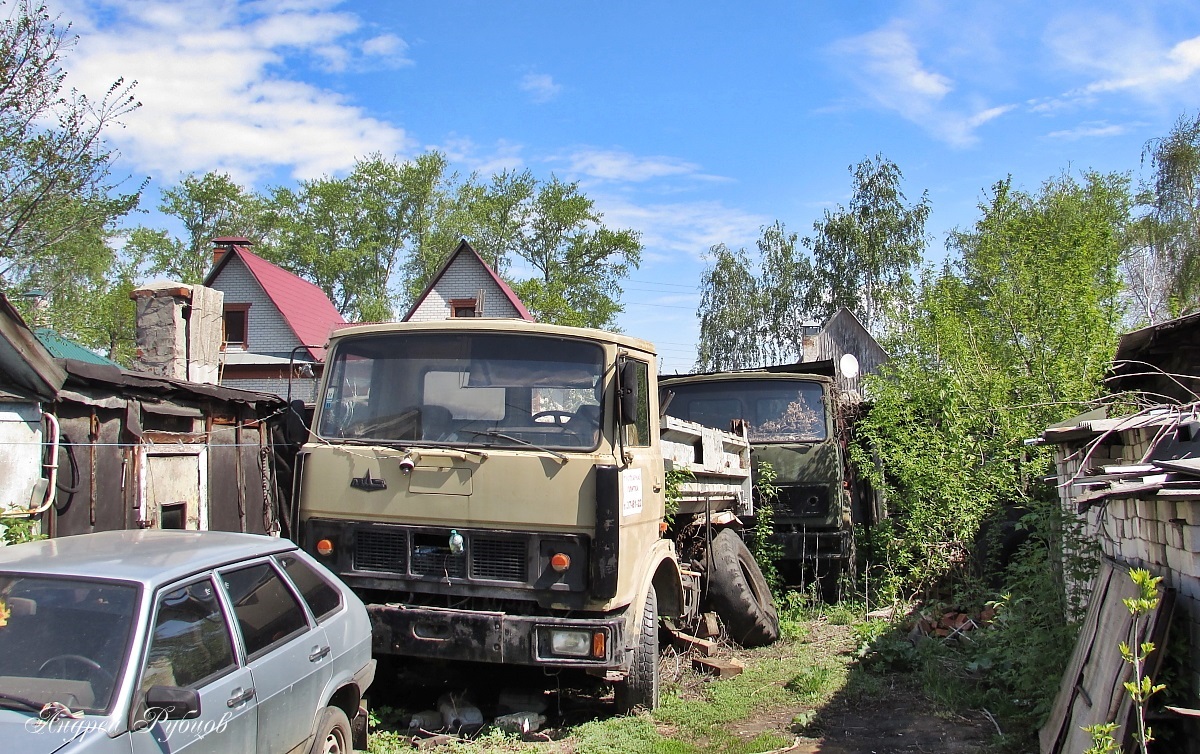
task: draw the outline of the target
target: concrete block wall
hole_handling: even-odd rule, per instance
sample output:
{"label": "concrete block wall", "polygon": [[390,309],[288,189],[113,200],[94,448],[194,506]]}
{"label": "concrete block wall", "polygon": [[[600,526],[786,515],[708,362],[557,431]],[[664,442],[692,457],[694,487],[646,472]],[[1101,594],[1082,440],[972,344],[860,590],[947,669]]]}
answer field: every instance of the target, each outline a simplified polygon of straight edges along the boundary
{"label": "concrete block wall", "polygon": [[[1095,448],[1060,446],[1056,455],[1059,497],[1067,513],[1082,522],[1085,536],[1097,544],[1104,555],[1133,567],[1144,568],[1163,579],[1162,584],[1177,590],[1176,617],[1169,640],[1174,645],[1184,642],[1190,663],[1186,671],[1191,696],[1183,706],[1200,709],[1200,500],[1162,499],[1152,495],[1142,498],[1112,498],[1094,502],[1081,514],[1075,498],[1088,488],[1067,484],[1084,466],[1089,474],[1097,467],[1143,463],[1148,452],[1159,440],[1159,426],[1122,431]],[[1090,597],[1090,585],[1068,584],[1068,595]],[[1188,751],[1200,751],[1199,745]]]}
{"label": "concrete block wall", "polygon": [[1189,660],[1188,674],[1193,696],[1185,706],[1200,709],[1200,641],[1200,500],[1112,499],[1086,512],[1087,528],[1094,536],[1107,556],[1134,567],[1144,568],[1163,579],[1162,584],[1177,590],[1176,621],[1172,626],[1171,642],[1187,642]]}

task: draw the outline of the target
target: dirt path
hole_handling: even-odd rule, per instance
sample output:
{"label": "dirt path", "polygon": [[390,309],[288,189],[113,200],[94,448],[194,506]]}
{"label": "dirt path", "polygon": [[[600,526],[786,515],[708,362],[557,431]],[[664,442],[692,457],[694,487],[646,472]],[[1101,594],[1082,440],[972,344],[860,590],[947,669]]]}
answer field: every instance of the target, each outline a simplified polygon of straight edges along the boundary
{"label": "dirt path", "polygon": [[[749,740],[764,734],[796,738],[791,746],[775,751],[799,754],[880,754],[925,752],[943,754],[960,754],[983,751],[996,731],[993,723],[983,714],[967,717],[943,711],[927,700],[909,676],[872,676],[872,684],[846,685],[824,704],[817,707],[790,707],[757,714],[727,727],[740,739]],[[814,621],[806,625],[811,632],[805,641],[821,656],[849,658],[855,647],[849,627]],[[797,725],[796,720],[812,721],[803,727]]]}

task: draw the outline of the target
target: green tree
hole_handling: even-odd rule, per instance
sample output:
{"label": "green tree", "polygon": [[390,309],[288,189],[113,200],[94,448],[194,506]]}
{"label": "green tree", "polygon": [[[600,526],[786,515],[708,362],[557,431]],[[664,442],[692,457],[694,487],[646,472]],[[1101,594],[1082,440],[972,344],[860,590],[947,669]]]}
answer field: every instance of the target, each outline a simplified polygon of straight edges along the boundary
{"label": "green tree", "polygon": [[119,190],[122,182],[111,175],[115,156],[103,138],[105,130],[138,107],[128,86],[118,79],[98,101],[72,90],[65,92],[61,60],[77,39],[40,5],[20,0],[8,5],[8,16],[0,25],[0,288],[11,294],[38,289],[47,308],[37,314],[71,333],[75,328],[69,317],[87,287],[79,287],[82,279],[97,287],[107,284],[106,276],[115,257],[107,242],[117,222],[137,205],[141,186],[125,194]]}
{"label": "green tree", "polygon": [[181,237],[162,229],[138,227],[131,231],[127,248],[130,253],[146,261],[150,272],[189,284],[201,283],[212,264],[212,239],[224,236],[243,236],[254,242],[261,239],[262,200],[252,192],[233,181],[229,174],[210,172],[203,175],[186,174],[177,185],[162,191],[158,209],[165,215],[179,219],[184,229]]}
{"label": "green tree", "polygon": [[709,262],[701,278],[701,301],[698,313],[700,329],[696,367],[698,371],[721,371],[761,365],[765,359],[761,333],[764,321],[759,292],[759,281],[751,270],[751,263],[744,249],[732,250],[722,243],[710,248],[707,258]]}
{"label": "green tree", "polygon": [[1146,245],[1152,253],[1138,258],[1143,268],[1149,267],[1159,273],[1149,278],[1148,290],[1167,303],[1166,307],[1150,308],[1151,314],[1176,316],[1200,306],[1200,112],[1193,118],[1181,116],[1168,136],[1148,142],[1143,152],[1143,163],[1148,159],[1153,169],[1153,178],[1148,202],[1152,209],[1145,225]]}
{"label": "green tree", "polygon": [[342,178],[328,176],[302,182],[294,189],[280,186],[272,190],[266,217],[269,228],[263,254],[321,287],[345,316],[362,321],[393,320],[397,303],[407,303],[421,292],[459,236],[449,221],[455,218],[453,174],[447,173],[448,164],[444,156],[433,151],[406,163],[376,153],[357,160],[351,172]]}
{"label": "green tree", "polygon": [[843,305],[855,313],[867,328],[878,335],[898,304],[908,304],[913,294],[913,272],[919,264],[926,240],[924,228],[930,207],[926,195],[916,205],[907,204],[900,188],[902,174],[896,165],[881,155],[852,166],[853,196],[849,208],[840,207],[814,223],[815,236],[801,239],[780,221],[762,228],[757,244],[757,273],[751,271],[750,261],[744,250],[734,253],[721,244],[710,249],[710,266],[703,272],[697,368],[705,370],[751,367],[802,359],[804,328],[825,321]]}
{"label": "green tree", "polygon": [[456,202],[465,215],[463,235],[471,239],[473,247],[501,276],[505,275],[513,259],[519,256],[533,209],[533,201],[539,184],[529,170],[519,171],[505,170],[492,176],[490,183],[485,185],[475,180],[467,181],[459,190]]}
{"label": "green tree", "polygon": [[1049,470],[1049,457],[1025,447],[1023,441],[1039,434],[1048,425],[1076,414],[1103,393],[1102,378],[1115,350],[1121,315],[1117,270],[1132,212],[1127,176],[1086,173],[1081,181],[1065,176],[1046,182],[1035,195],[1014,189],[1008,179],[995,185],[974,227],[951,234],[952,260],[941,271],[927,271],[914,309],[903,316],[886,344],[893,356],[884,378],[869,382],[874,403],[859,427],[860,436],[883,456],[889,500],[901,515],[892,520],[892,559],[911,583],[929,584],[947,574],[965,555],[982,521],[1000,503],[1030,499],[1023,479],[1043,477]]}
{"label": "green tree", "polygon": [[903,176],[897,164],[878,154],[874,159],[867,159],[850,168],[853,178],[852,198],[849,207],[825,212],[823,219],[814,223],[815,235],[804,242],[813,251],[816,297],[810,300],[811,312],[822,321],[844,306],[856,314],[865,327],[878,336],[896,303],[910,300],[914,283],[913,272],[920,263],[926,244],[925,224],[930,210],[927,191],[916,204],[908,204],[899,184]]}
{"label": "green tree", "polygon": [[537,320],[557,324],[612,329],[617,315],[624,309],[619,302],[622,291],[619,283],[641,260],[641,246],[638,232],[627,229],[611,229],[601,225],[602,215],[595,209],[593,201],[581,193],[577,183],[564,183],[554,177],[539,186],[530,206],[529,217],[516,252],[538,275],[519,282],[513,288]]}

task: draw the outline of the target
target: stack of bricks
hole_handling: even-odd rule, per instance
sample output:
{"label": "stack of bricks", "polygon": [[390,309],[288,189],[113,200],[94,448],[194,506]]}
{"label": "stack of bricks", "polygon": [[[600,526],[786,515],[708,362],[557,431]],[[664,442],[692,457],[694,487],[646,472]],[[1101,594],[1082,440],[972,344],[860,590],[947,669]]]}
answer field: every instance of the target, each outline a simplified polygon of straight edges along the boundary
{"label": "stack of bricks", "polygon": [[[1078,497],[1089,490],[1086,486],[1069,483],[1100,467],[1127,466],[1144,463],[1153,445],[1161,440],[1166,423],[1121,431],[1108,442],[1092,448],[1082,445],[1061,445],[1056,456],[1060,496],[1065,512],[1083,522],[1085,535],[1096,543],[1105,556],[1134,568],[1144,568],[1163,579],[1162,585],[1177,590],[1176,615],[1170,638],[1171,643],[1187,642],[1192,696],[1190,707],[1200,708],[1200,650],[1200,566],[1200,478],[1195,486],[1196,496],[1185,492],[1172,499],[1165,499],[1154,490],[1129,497],[1112,497],[1091,501],[1081,514]],[[1075,584],[1067,587],[1079,597],[1079,589],[1089,590],[1090,586]],[[1178,630],[1186,627],[1186,635]]]}

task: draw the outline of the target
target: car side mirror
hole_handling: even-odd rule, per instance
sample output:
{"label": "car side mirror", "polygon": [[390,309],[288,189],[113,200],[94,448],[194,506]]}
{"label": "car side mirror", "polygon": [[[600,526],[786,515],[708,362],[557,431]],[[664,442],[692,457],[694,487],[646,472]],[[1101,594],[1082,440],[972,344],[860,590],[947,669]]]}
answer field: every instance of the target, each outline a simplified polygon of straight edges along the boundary
{"label": "car side mirror", "polygon": [[147,717],[153,717],[159,720],[180,720],[197,718],[201,713],[201,706],[199,693],[195,690],[172,686],[154,686],[147,690],[145,700],[147,711]]}

